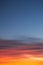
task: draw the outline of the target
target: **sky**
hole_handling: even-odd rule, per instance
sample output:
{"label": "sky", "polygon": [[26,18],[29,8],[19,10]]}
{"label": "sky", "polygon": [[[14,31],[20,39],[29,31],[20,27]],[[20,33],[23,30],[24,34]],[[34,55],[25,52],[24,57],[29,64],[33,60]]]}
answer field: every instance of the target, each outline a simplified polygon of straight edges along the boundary
{"label": "sky", "polygon": [[43,0],[0,0],[0,38],[5,39],[15,39],[15,37],[22,36],[34,37],[43,38]]}

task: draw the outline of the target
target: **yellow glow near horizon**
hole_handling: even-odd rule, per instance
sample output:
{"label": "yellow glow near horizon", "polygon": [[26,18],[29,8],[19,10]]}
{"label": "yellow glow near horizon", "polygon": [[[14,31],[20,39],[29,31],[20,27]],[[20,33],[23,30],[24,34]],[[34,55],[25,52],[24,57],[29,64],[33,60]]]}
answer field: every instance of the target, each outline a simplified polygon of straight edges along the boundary
{"label": "yellow glow near horizon", "polygon": [[26,57],[25,58],[21,58],[14,60],[16,59],[9,57],[11,58],[7,57],[0,59],[0,62],[2,62],[0,65],[43,65],[43,58],[37,57],[35,57],[31,55],[22,55]]}

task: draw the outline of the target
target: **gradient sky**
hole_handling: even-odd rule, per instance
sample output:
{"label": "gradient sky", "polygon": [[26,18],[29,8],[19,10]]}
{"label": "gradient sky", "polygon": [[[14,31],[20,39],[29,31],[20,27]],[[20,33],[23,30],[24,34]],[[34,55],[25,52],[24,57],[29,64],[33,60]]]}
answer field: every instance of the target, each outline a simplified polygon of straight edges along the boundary
{"label": "gradient sky", "polygon": [[43,0],[0,0],[0,38],[7,39],[12,39],[16,36],[22,35],[26,36],[30,36],[34,37],[43,38]]}

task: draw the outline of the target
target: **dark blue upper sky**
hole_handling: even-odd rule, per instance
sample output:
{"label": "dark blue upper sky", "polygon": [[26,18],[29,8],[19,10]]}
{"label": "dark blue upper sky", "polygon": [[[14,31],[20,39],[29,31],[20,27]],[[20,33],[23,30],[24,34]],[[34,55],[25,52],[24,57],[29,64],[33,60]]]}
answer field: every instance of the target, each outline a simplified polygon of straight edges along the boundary
{"label": "dark blue upper sky", "polygon": [[43,0],[0,0],[0,34],[1,38],[6,39],[12,39],[16,36],[22,35],[27,36],[31,37],[29,36],[34,37],[43,38]]}

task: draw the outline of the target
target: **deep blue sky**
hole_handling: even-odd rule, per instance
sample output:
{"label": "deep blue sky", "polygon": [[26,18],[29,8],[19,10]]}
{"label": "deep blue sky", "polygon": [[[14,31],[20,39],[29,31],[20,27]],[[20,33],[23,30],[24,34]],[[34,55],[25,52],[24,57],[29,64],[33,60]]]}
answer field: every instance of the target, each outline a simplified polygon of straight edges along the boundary
{"label": "deep blue sky", "polygon": [[12,39],[16,36],[25,35],[23,36],[27,36],[31,37],[29,36],[34,37],[43,38],[43,0],[0,0],[0,37],[4,39]]}

